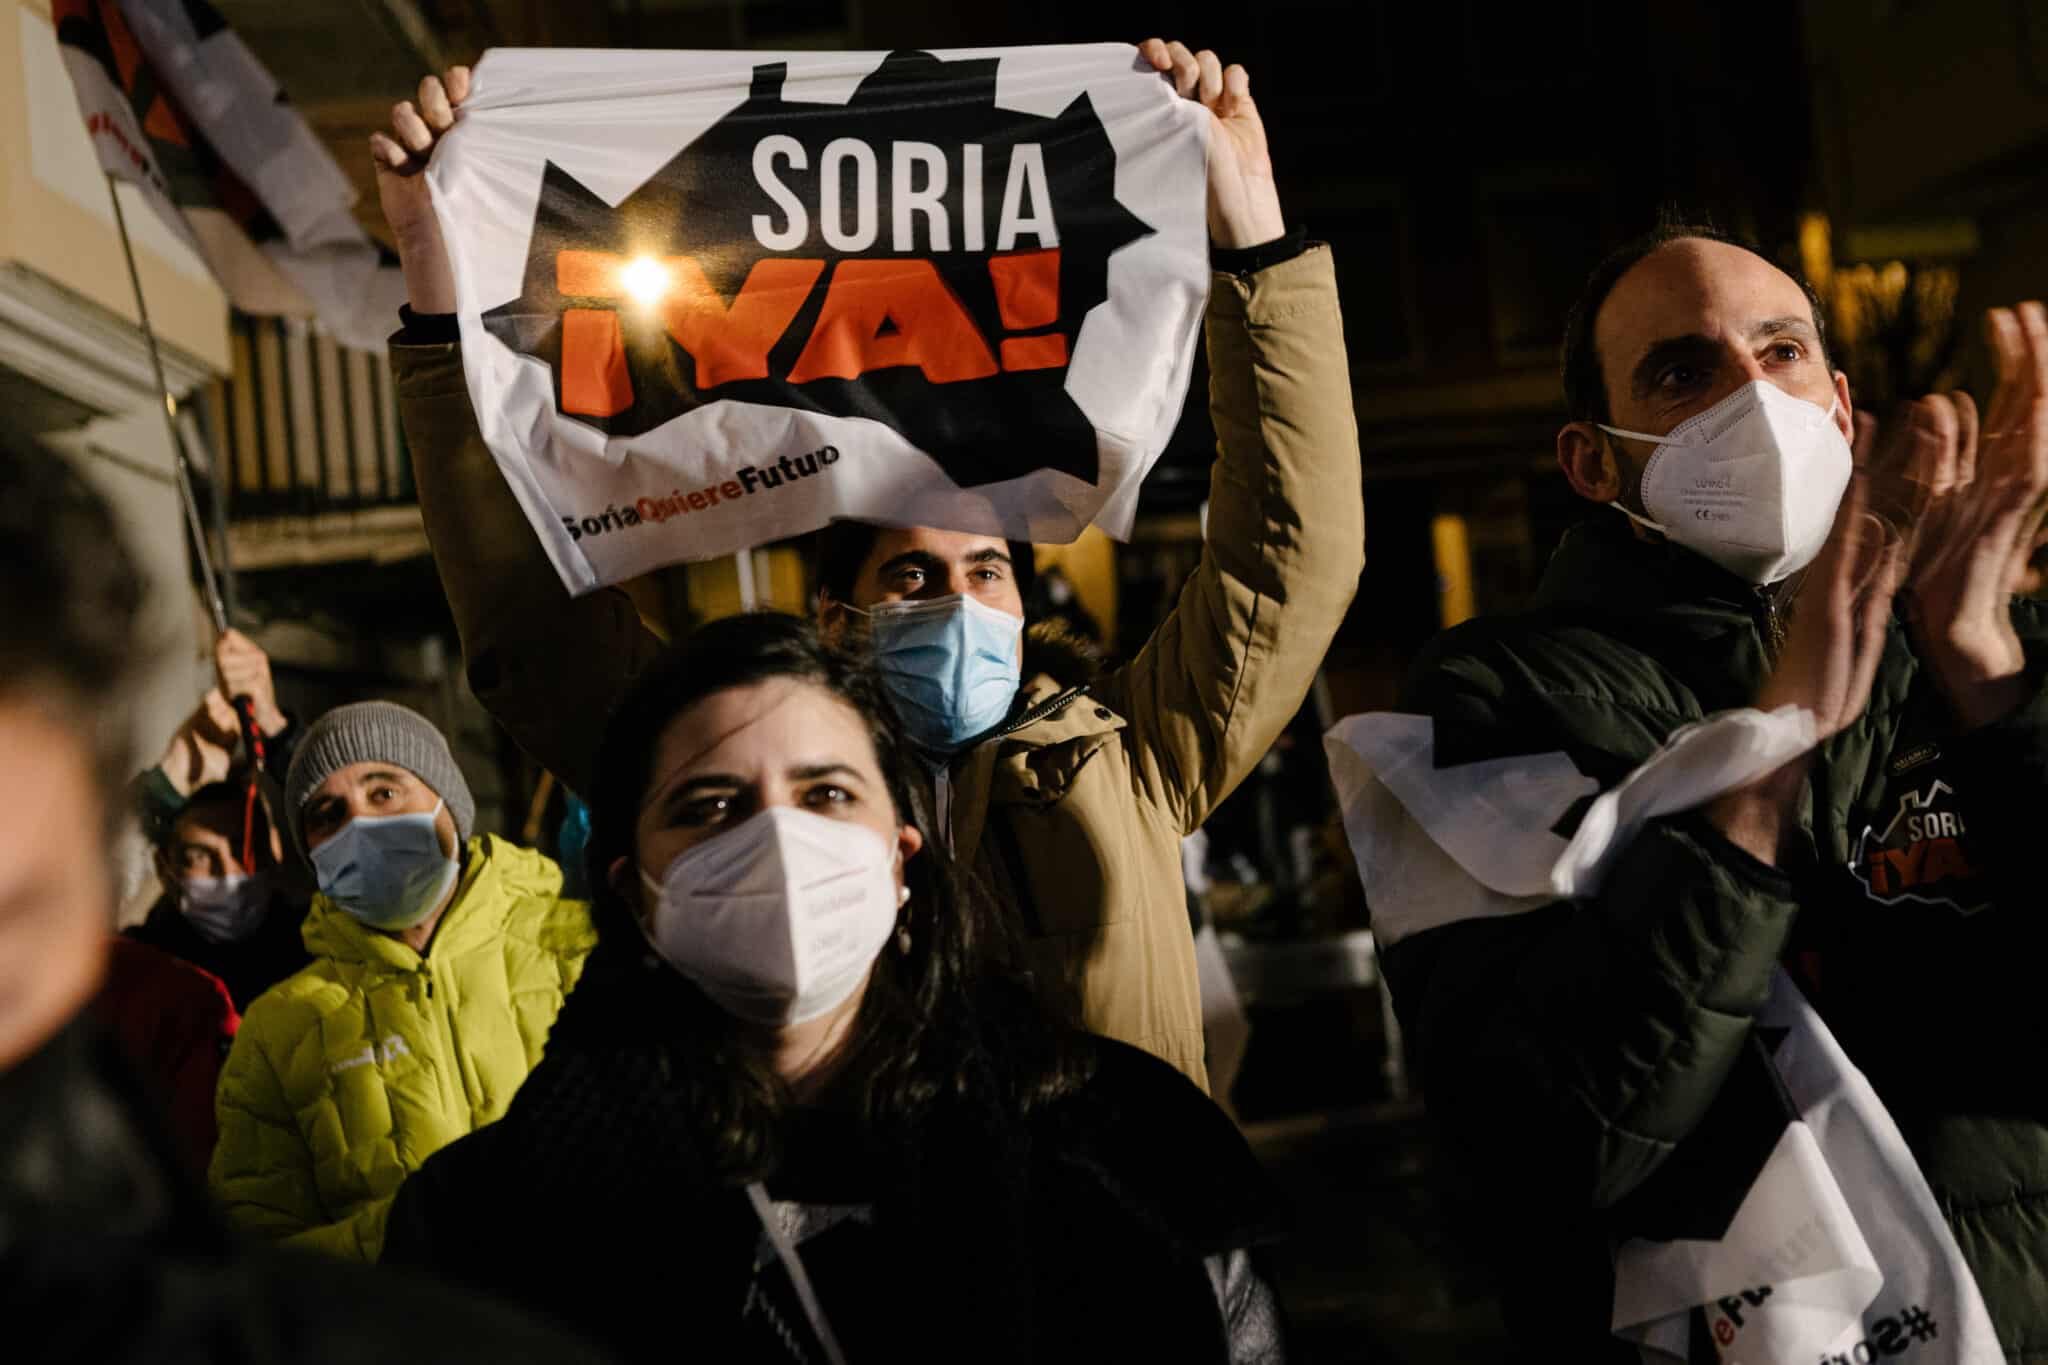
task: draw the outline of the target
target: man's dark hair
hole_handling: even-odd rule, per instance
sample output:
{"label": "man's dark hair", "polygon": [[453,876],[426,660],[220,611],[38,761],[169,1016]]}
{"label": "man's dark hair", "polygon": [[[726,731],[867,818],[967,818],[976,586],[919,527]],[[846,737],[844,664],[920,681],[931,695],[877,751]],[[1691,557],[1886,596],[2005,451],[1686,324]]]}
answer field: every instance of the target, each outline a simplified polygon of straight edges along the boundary
{"label": "man's dark hair", "polygon": [[[248,769],[237,763],[225,778],[202,786],[190,795],[177,815],[164,821],[153,832],[155,847],[168,856],[176,851],[178,827],[185,819],[198,813],[216,808],[231,812],[238,821],[249,807],[248,796],[250,779]],[[259,846],[267,849],[272,816],[270,796],[259,781],[253,812],[252,834]]]}
{"label": "man's dark hair", "polygon": [[[995,1113],[1024,1114],[1080,1087],[1093,1065],[1077,1034],[1050,1014],[1022,976],[1015,913],[995,901],[952,861],[919,794],[926,780],[870,660],[825,645],[812,621],[764,611],[718,619],[676,642],[640,673],[608,721],[589,800],[591,829],[586,858],[600,942],[580,990],[602,1000],[612,978],[633,979],[621,964],[646,957],[647,944],[632,909],[611,883],[613,863],[635,858],[638,825],[662,735],[676,718],[707,696],[776,679],[793,679],[825,692],[857,713],[873,746],[897,820],[919,828],[924,847],[905,867],[907,943],[882,950],[846,1039],[834,1084],[881,1151],[911,1139],[940,1105],[961,1102]],[[764,1039],[746,1029],[679,973],[656,969],[657,988],[666,1000],[648,1044],[671,1050],[676,1062],[661,1101],[687,1117],[713,1167],[736,1184],[771,1169],[793,1103]],[[597,1005],[570,1004],[558,1024],[556,1037],[572,1037]],[[639,869],[657,879],[664,868]]]}
{"label": "man's dark hair", "polygon": [[[813,550],[817,587],[827,598],[844,603],[851,603],[859,573],[883,528],[872,523],[843,520],[830,523],[817,534]],[[1020,599],[1028,603],[1035,578],[1035,562],[1031,543],[1015,540],[1006,542]]]}
{"label": "man's dark hair", "polygon": [[1568,414],[1573,421],[1610,422],[1611,406],[1594,334],[1599,313],[1618,280],[1637,264],[1664,247],[1683,240],[1702,239],[1741,248],[1781,269],[1799,285],[1810,302],[1816,331],[1824,356],[1826,347],[1826,316],[1818,293],[1800,271],[1773,259],[1754,242],[1720,229],[1708,222],[1686,222],[1667,212],[1654,228],[1615,249],[1592,271],[1567,316],[1561,355],[1562,382]]}
{"label": "man's dark hair", "polygon": [[68,461],[28,441],[0,433],[0,699],[28,699],[50,708],[88,744],[105,795],[115,792],[126,775],[129,758],[129,689],[138,661],[137,627],[145,597],[144,581],[107,502]]}

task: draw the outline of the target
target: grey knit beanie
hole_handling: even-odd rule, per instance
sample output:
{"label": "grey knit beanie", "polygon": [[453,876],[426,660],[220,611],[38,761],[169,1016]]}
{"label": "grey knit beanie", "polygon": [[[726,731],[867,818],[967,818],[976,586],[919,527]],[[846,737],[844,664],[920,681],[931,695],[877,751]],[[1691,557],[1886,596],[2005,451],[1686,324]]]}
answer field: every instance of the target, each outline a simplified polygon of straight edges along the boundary
{"label": "grey knit beanie", "polygon": [[298,744],[285,779],[285,793],[289,828],[302,854],[307,853],[302,828],[303,807],[331,774],[360,761],[390,763],[409,771],[443,799],[455,824],[459,843],[467,843],[476,811],[473,797],[442,733],[427,719],[403,705],[382,701],[369,701],[336,707],[314,721]]}

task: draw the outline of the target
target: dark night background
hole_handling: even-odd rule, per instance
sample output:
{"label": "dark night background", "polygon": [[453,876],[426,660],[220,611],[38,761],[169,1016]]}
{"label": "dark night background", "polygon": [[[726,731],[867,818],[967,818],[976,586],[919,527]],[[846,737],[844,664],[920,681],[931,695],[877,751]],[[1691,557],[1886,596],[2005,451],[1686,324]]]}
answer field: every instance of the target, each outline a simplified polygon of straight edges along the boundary
{"label": "dark night background", "polygon": [[[1416,647],[1454,618],[1522,604],[1561,532],[1582,514],[1551,460],[1562,409],[1555,356],[1566,309],[1592,264],[1666,211],[1740,233],[1812,277],[1828,307],[1832,349],[1866,409],[1940,385],[1990,390],[1977,330],[1985,307],[2048,293],[2048,4],[2034,0],[1550,0],[1546,3],[1267,0],[1247,5],[1031,0],[995,5],[936,0],[213,0],[283,84],[362,191],[361,220],[383,235],[365,142],[425,71],[499,45],[896,50],[1176,37],[1247,66],[1270,136],[1285,210],[1336,251],[1364,465],[1369,565],[1311,704],[1266,765],[1211,823],[1209,916],[1248,951],[1318,953],[1365,926],[1363,900],[1334,827],[1318,732],[1331,718],[1389,704]],[[480,804],[480,824],[548,844],[561,805],[466,693],[380,368],[277,321],[236,320],[234,372],[206,403],[244,626],[273,653],[287,702],[305,715],[367,693],[412,701],[454,734]],[[1303,1206],[1301,1233],[1276,1259],[1303,1360],[1427,1362],[1500,1358],[1487,1272],[1459,1250],[1459,1221],[1475,1215],[1435,1159],[1419,1104],[1387,1070],[1380,998],[1368,980],[1249,989],[1253,1036],[1232,1098],[1259,1152]],[[1148,482],[1133,542],[1101,554],[1081,596],[1123,654],[1142,643],[1195,561],[1212,447],[1200,372],[1175,440]],[[659,574],[634,590],[677,621],[733,609],[740,581],[731,562]],[[796,555],[774,552],[751,563],[764,601],[800,607],[806,590]],[[21,421],[83,419],[42,399]],[[0,399],[25,393],[0,366]]]}

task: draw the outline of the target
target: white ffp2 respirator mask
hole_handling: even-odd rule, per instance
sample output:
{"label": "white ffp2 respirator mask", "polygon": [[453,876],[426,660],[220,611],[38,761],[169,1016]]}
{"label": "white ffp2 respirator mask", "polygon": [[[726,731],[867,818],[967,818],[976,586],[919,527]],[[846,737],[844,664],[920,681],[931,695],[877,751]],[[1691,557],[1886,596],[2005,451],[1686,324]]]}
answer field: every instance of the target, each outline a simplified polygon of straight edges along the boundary
{"label": "white ffp2 respirator mask", "polygon": [[203,939],[215,944],[237,943],[250,937],[262,921],[270,903],[271,877],[267,871],[247,875],[235,869],[220,877],[192,876],[181,880],[179,908],[185,919]]}
{"label": "white ffp2 respirator mask", "polygon": [[1755,585],[1776,583],[1810,564],[1826,541],[1853,469],[1851,449],[1833,419],[1835,403],[1824,410],[1765,381],[1755,381],[1660,437],[1599,424],[1599,429],[1616,436],[1653,443],[1657,447],[1644,468],[1640,491],[1646,517],[1613,503],[1617,510]]}
{"label": "white ffp2 respirator mask", "polygon": [[767,1027],[802,1023],[841,1005],[856,989],[890,937],[900,907],[909,894],[895,879],[895,848],[886,838],[864,826],[786,806],[772,806],[674,859],[659,882],[642,872],[643,884],[658,898],[647,933],[658,954],[732,1015]]}

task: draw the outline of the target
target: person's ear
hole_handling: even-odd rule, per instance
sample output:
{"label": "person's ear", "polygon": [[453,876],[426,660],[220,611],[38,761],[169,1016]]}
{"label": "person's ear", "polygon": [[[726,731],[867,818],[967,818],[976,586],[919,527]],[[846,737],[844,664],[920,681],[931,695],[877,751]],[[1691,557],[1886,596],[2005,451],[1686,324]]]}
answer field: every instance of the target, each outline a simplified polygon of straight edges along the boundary
{"label": "person's ear", "polygon": [[1557,436],[1556,453],[1559,467],[1576,493],[1591,501],[1609,504],[1622,496],[1624,482],[1619,458],[1611,442],[1604,440],[1597,427],[1590,422],[1572,422],[1561,428]]}
{"label": "person's ear", "polygon": [[924,837],[917,827],[906,823],[900,827],[897,839],[900,865],[906,866],[912,858],[920,852],[924,845]]}
{"label": "person's ear", "polygon": [[444,856],[453,859],[461,855],[462,843],[451,812],[444,802],[436,818],[435,825]]}
{"label": "person's ear", "polygon": [[1833,375],[1836,398],[1835,423],[1847,442],[1854,446],[1855,438],[1854,411],[1848,377],[1844,371],[1836,370]]}
{"label": "person's ear", "polygon": [[621,854],[607,867],[605,879],[611,891],[623,901],[638,920],[645,921],[651,909],[646,903],[645,887],[638,875],[636,866],[631,858]]}
{"label": "person's ear", "polygon": [[822,588],[817,592],[816,611],[819,635],[827,645],[838,646],[843,643],[851,614],[846,605],[831,596]]}

